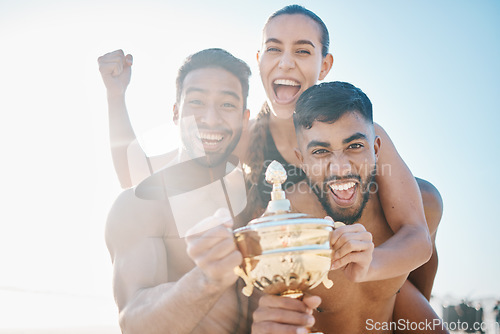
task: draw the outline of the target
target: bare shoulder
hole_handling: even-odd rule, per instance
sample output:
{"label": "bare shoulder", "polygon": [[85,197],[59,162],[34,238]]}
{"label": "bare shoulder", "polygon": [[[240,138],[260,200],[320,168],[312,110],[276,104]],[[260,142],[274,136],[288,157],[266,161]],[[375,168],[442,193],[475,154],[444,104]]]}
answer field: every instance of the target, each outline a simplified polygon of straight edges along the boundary
{"label": "bare shoulder", "polygon": [[430,182],[420,178],[416,178],[416,180],[421,192],[424,208],[424,210],[429,229],[431,234],[435,233],[440,222],[442,216],[443,210],[443,201],[440,193],[436,187]]}
{"label": "bare shoulder", "polygon": [[375,133],[376,135],[381,137],[383,139],[388,136],[387,132],[385,131],[381,125],[375,122],[372,124],[374,125]]}
{"label": "bare shoulder", "polygon": [[127,189],[119,195],[112,206],[107,218],[105,232],[106,243],[112,256],[114,251],[129,246],[141,238],[146,237],[160,236],[164,233],[166,217],[166,212],[162,206],[162,202],[153,200],[144,200],[137,197],[134,192],[134,189]]}
{"label": "bare shoulder", "polygon": [[374,122],[374,125],[375,135],[381,138],[381,147],[383,148],[383,152],[388,151],[393,151],[397,153],[397,151],[394,145],[394,144],[388,134],[383,127],[379,124]]}
{"label": "bare shoulder", "polygon": [[383,138],[387,137],[388,139],[389,137],[387,133],[383,127],[379,124],[375,122],[374,121],[373,126],[374,124],[375,134]]}

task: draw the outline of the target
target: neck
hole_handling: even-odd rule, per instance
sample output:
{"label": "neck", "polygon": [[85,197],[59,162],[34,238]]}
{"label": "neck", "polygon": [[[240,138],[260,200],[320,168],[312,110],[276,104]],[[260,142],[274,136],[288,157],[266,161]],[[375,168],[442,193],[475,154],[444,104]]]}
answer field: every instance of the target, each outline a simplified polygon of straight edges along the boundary
{"label": "neck", "polygon": [[269,127],[272,136],[276,147],[282,156],[287,162],[297,166],[300,164],[294,152],[294,151],[297,146],[297,139],[293,122],[293,118],[285,119],[276,118],[272,113],[270,116]]}
{"label": "neck", "polygon": [[[186,168],[185,172],[195,177],[201,176],[202,177],[209,177],[213,181],[217,180],[225,176],[226,167],[227,161],[224,161],[219,164],[215,166],[209,166],[198,161],[193,160],[185,150],[179,148],[179,153],[177,157],[177,163],[185,163],[182,165]],[[187,162],[190,161],[191,163]]]}
{"label": "neck", "polygon": [[286,119],[282,119],[278,118],[271,113],[269,124],[270,130],[276,142],[280,142],[282,144],[286,144],[292,148],[295,148],[297,144],[297,141],[295,133],[295,129],[293,121],[293,118]]}

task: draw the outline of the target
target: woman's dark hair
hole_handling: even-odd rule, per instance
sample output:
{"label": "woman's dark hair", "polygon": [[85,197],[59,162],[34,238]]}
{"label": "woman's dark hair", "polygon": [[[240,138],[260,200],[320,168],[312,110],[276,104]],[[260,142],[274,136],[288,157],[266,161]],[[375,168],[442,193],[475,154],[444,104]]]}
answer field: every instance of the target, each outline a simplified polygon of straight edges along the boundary
{"label": "woman's dark hair", "polygon": [[295,5],[289,5],[277,11],[270,16],[267,21],[264,29],[271,20],[281,15],[289,15],[300,14],[306,16],[310,18],[317,23],[321,31],[322,55],[324,58],[328,54],[329,50],[330,39],[328,30],[324,22],[313,12],[309,10],[302,6],[294,4]]}
{"label": "woman's dark hair", "polygon": [[[266,204],[261,197],[257,186],[260,180],[260,176],[263,172],[265,159],[264,154],[264,149],[267,141],[272,139],[268,138],[269,129],[270,111],[269,105],[265,102],[250,130],[250,146],[244,163],[248,166],[246,174],[247,183],[250,189],[248,195],[250,210],[256,217],[262,212]],[[270,16],[267,21],[264,29],[271,20],[281,15],[292,15],[299,14],[310,18],[318,24],[321,32],[322,56],[325,57],[329,52],[330,39],[328,30],[325,24],[316,14],[302,6],[298,5],[289,5],[277,11]]]}

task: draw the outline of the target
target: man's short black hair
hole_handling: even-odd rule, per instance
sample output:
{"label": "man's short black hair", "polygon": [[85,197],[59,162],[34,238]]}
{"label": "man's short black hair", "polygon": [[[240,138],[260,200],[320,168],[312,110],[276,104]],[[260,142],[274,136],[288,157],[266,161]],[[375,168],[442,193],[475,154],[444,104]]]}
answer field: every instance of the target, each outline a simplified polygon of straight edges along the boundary
{"label": "man's short black hair", "polygon": [[184,80],[188,73],[195,70],[205,68],[221,68],[231,73],[237,77],[241,83],[244,109],[246,109],[249,89],[249,78],[251,74],[251,71],[248,65],[243,61],[235,57],[231,53],[219,48],[210,48],[198,52],[186,58],[184,64],[180,67],[176,81],[176,101],[179,103],[183,87]]}
{"label": "man's short black hair", "polygon": [[373,124],[372,106],[371,102],[364,92],[350,83],[336,81],[332,82],[323,83],[311,87],[302,94],[297,101],[294,116],[294,124],[297,132],[303,128],[310,129],[314,121],[328,123],[333,123],[347,113],[352,112],[358,112],[368,123]]}

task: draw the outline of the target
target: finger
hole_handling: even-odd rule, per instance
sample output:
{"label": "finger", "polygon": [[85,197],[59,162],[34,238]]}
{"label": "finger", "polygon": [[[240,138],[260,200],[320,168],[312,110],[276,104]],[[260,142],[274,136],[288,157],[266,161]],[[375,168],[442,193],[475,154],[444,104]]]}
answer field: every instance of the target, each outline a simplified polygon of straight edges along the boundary
{"label": "finger", "polygon": [[302,301],[298,299],[290,298],[281,296],[269,295],[265,295],[260,298],[259,303],[259,307],[276,308],[289,310],[298,312],[307,313],[307,305]]}
{"label": "finger", "polygon": [[253,313],[253,318],[255,322],[270,322],[290,325],[310,327],[314,325],[315,320],[313,316],[309,314],[282,309],[270,308],[266,307],[260,308],[260,307]]}
{"label": "finger", "polygon": [[312,310],[316,309],[321,303],[321,298],[318,296],[309,295],[305,295],[302,300],[306,305],[308,309],[308,313],[311,314],[312,314]]}
{"label": "finger", "polygon": [[234,222],[231,216],[230,211],[226,208],[220,208],[214,213],[214,217],[216,217],[223,221],[223,225],[227,227],[228,228],[232,229]]}
{"label": "finger", "polygon": [[133,56],[131,54],[127,54],[125,58],[125,61],[128,66],[132,66],[133,64]]}
{"label": "finger", "polygon": [[229,247],[233,249],[237,249],[232,233],[222,226],[218,226],[200,235],[193,236],[186,238],[187,244],[187,248],[188,254],[192,257],[197,257],[204,254],[212,248],[219,244],[220,244],[224,247]]}
{"label": "finger", "polygon": [[350,253],[343,257],[333,262],[332,267],[333,270],[341,268],[351,263],[362,264],[366,264],[370,263],[372,258],[371,254],[367,253],[360,252],[356,252],[354,253]]}
{"label": "finger", "polygon": [[[240,253],[239,252],[232,238],[227,238],[222,240],[214,245],[210,245],[207,243],[201,243],[191,247],[188,251],[188,255],[192,258],[195,259],[201,263],[214,262],[218,261],[224,258],[230,254],[234,252]],[[236,265],[240,265],[241,261],[236,264]]]}
{"label": "finger", "polygon": [[210,277],[234,277],[236,281],[237,276],[234,270],[235,267],[240,265],[243,259],[241,255],[238,251],[234,251],[219,261],[202,263],[198,266]]}
{"label": "finger", "polygon": [[[348,225],[337,228],[331,233],[331,239],[330,239],[332,247],[335,250],[341,247],[345,240],[349,238],[357,238],[352,236],[353,234],[364,233],[364,232],[368,233],[362,224],[354,224],[352,225]],[[344,240],[339,242],[340,239]]]}
{"label": "finger", "polygon": [[334,251],[332,258],[332,260],[338,259],[344,256],[350,252],[360,251],[365,250],[368,246],[373,244],[372,241],[372,235],[368,232],[364,232],[365,233],[344,234],[336,243],[332,248]]}
{"label": "finger", "polygon": [[224,209],[218,209],[214,215],[206,218],[201,221],[194,226],[189,229],[186,233],[186,237],[188,238],[197,234],[200,234],[217,226],[222,225],[232,226],[233,222],[228,210],[224,212]]}
{"label": "finger", "polygon": [[296,326],[276,323],[272,322],[264,321],[265,322],[253,323],[252,328],[252,334],[304,334],[309,333],[307,329],[303,327]]}
{"label": "finger", "polygon": [[123,50],[119,49],[120,50],[117,50],[107,53],[103,55],[98,58],[98,61],[102,61],[101,60],[105,61],[108,59],[116,58],[120,58],[124,56],[124,54]]}
{"label": "finger", "polygon": [[103,74],[109,74],[113,76],[117,76],[118,75],[123,71],[123,65],[119,62],[101,62],[99,65],[99,71]]}

